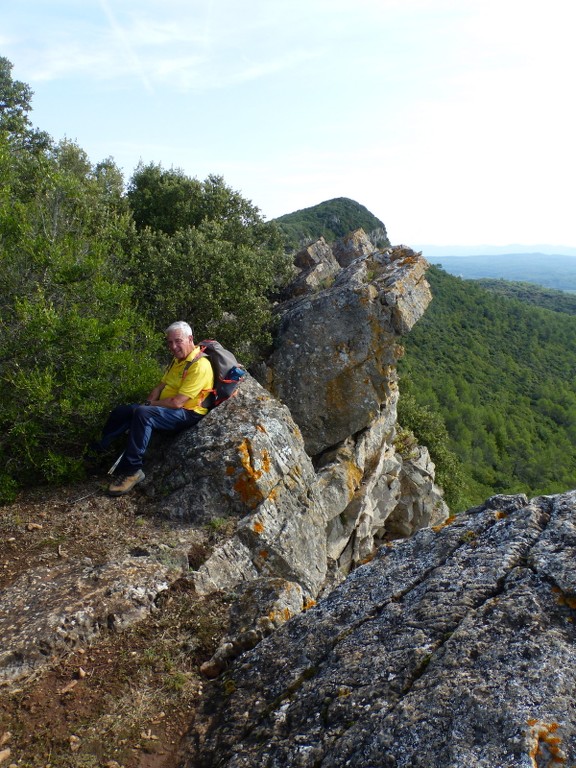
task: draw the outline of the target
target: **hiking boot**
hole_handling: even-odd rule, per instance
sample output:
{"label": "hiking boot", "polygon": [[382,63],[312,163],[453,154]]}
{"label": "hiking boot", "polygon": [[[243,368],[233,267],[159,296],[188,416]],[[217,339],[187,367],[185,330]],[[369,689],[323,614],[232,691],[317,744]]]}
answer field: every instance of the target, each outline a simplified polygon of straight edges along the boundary
{"label": "hiking boot", "polygon": [[121,475],[112,482],[108,489],[109,496],[120,496],[128,493],[133,489],[135,485],[142,481],[145,477],[144,473],[140,468],[136,473],[128,475],[126,474]]}

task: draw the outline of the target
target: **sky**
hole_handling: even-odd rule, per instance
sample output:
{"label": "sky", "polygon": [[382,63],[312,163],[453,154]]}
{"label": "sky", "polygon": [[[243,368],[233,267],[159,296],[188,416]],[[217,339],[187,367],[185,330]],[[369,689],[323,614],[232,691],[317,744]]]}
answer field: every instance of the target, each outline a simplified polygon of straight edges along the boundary
{"label": "sky", "polygon": [[267,220],[341,196],[358,201],[385,223],[391,243],[493,245],[544,243],[576,247],[575,217],[576,135],[574,0],[167,0],[4,0],[0,24],[0,54],[13,63],[12,78],[26,82],[33,90],[31,121],[54,138],[76,141],[94,164],[110,156],[129,179],[140,161],[178,169],[199,180],[216,173],[260,209]]}

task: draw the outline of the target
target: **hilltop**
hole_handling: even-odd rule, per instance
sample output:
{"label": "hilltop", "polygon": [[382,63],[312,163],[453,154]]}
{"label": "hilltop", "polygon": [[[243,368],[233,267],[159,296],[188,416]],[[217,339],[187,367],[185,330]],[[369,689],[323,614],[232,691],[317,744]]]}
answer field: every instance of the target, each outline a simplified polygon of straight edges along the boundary
{"label": "hilltop", "polygon": [[375,246],[380,247],[385,247],[390,245],[384,223],[375,216],[364,206],[353,200],[344,197],[340,197],[278,217],[274,221],[280,229],[285,240],[286,247],[291,250],[295,250],[323,237],[329,244],[356,229],[361,228],[367,233]]}

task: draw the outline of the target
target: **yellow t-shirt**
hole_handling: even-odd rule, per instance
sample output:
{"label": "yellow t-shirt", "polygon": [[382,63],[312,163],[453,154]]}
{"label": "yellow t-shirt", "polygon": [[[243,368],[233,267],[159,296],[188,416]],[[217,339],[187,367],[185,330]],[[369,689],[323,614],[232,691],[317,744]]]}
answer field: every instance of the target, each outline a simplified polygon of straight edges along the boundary
{"label": "yellow t-shirt", "polygon": [[199,348],[195,347],[189,355],[183,360],[174,359],[161,380],[165,385],[161,393],[161,399],[172,397],[178,394],[186,394],[190,399],[182,406],[203,415],[209,410],[199,405],[214,387],[214,377],[212,367],[207,357],[202,357],[187,367],[187,363],[193,360],[199,352]]}

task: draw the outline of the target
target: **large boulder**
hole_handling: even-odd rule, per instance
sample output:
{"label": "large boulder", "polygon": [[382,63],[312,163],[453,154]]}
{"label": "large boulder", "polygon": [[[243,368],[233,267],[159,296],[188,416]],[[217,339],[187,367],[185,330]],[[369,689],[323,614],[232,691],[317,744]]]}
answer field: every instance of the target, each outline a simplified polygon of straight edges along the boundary
{"label": "large boulder", "polygon": [[295,617],[236,662],[222,680],[211,683],[193,727],[183,768],[323,767],[338,768],[438,768],[535,766],[545,768],[576,764],[576,633],[574,623],[576,604],[576,491],[558,496],[527,500],[524,496],[494,497],[481,507],[457,516],[450,524],[418,531],[412,538],[383,547],[372,562],[355,570],[346,581],[308,612]]}
{"label": "large boulder", "polygon": [[293,299],[278,307],[279,327],[273,352],[255,375],[265,387],[288,407],[304,438],[307,453],[316,456],[370,425],[382,410],[394,407],[397,390],[396,362],[402,351],[398,341],[422,315],[432,296],[424,276],[428,264],[419,254],[401,246],[383,251],[372,250],[368,256],[362,248],[359,257],[337,273],[333,283],[321,290]]}
{"label": "large boulder", "polygon": [[315,597],[324,581],[326,570],[326,548],[325,519],[316,488],[316,475],[310,459],[305,451],[300,432],[287,409],[248,375],[235,397],[213,410],[195,429],[183,433],[170,442],[157,458],[148,474],[145,490],[156,503],[156,509],[167,517],[198,525],[228,518],[236,520],[235,533],[213,552],[206,561],[198,565],[193,576],[197,591],[204,593],[219,589],[231,590],[237,584],[260,577],[278,576],[300,585],[306,600]]}

